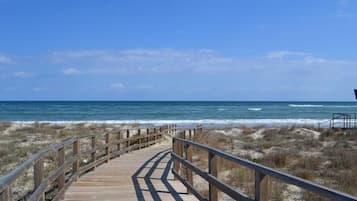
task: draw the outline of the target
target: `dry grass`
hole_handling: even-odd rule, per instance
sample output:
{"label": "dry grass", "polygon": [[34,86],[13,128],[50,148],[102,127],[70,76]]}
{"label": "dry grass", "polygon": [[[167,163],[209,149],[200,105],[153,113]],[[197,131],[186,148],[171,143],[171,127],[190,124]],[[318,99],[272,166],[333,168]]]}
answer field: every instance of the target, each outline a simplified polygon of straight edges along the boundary
{"label": "dry grass", "polygon": [[[346,131],[339,129],[334,130],[330,129],[323,129],[315,130],[311,128],[307,128],[301,129],[296,127],[276,128],[249,128],[243,127],[240,134],[231,135],[229,128],[224,129],[225,135],[215,129],[195,136],[195,141],[234,154],[236,154],[247,159],[287,172],[304,179],[313,181],[344,192],[357,196],[357,131]],[[238,187],[242,191],[248,193],[244,184],[250,184],[250,179],[246,172],[228,162],[220,160],[220,171],[232,170],[229,174],[222,175],[221,180]],[[274,200],[283,200],[288,199],[284,193],[287,185],[277,181],[272,193]],[[301,200],[327,200],[310,193],[302,191],[300,196]],[[197,154],[202,156],[197,158],[197,163],[200,159],[203,166],[207,167],[206,156],[202,155],[202,151],[197,150]],[[261,133],[263,138],[253,139],[250,136],[255,132],[259,131],[259,129],[264,129]],[[251,155],[252,151],[263,154],[263,158],[257,158],[253,155]],[[318,137],[314,136],[317,130],[320,132]]]}
{"label": "dry grass", "polygon": [[[0,122],[0,176],[4,175],[26,160],[32,155],[45,147],[59,142],[67,138],[75,136],[81,136],[109,132],[117,133],[124,125],[94,124],[71,124],[65,125],[42,123],[36,122],[32,124],[14,124],[6,122]],[[16,187],[12,189],[16,199],[20,199],[29,193],[32,189],[32,183],[33,172],[29,171],[23,174],[16,182]],[[50,172],[54,170],[56,163],[53,163],[57,156],[55,152],[45,157],[44,161],[45,167],[45,176],[49,175]],[[90,141],[81,143],[81,148],[88,148]],[[73,155],[70,147],[65,153],[66,157]],[[98,140],[98,146],[102,146],[99,138]],[[124,126],[130,128],[134,126]]]}
{"label": "dry grass", "polygon": [[265,165],[275,168],[282,168],[286,166],[288,161],[288,158],[291,157],[292,154],[288,151],[284,150],[280,150],[282,151],[273,152],[265,155],[262,162]]}

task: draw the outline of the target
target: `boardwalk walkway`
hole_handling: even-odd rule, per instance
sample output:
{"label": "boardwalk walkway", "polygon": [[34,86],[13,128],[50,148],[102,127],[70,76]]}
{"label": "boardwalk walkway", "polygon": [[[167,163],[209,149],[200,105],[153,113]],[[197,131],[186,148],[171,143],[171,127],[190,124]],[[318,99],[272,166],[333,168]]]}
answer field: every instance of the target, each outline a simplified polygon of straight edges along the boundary
{"label": "boardwalk walkway", "polygon": [[70,186],[65,195],[64,200],[68,201],[81,200],[121,200],[125,201],[134,200],[144,201],[153,200],[186,200],[197,200],[193,195],[187,194],[186,188],[178,181],[173,179],[171,172],[172,163],[170,153],[171,144],[164,142],[150,147],[129,153],[112,160],[108,163],[98,167],[95,171],[90,172],[84,175]]}

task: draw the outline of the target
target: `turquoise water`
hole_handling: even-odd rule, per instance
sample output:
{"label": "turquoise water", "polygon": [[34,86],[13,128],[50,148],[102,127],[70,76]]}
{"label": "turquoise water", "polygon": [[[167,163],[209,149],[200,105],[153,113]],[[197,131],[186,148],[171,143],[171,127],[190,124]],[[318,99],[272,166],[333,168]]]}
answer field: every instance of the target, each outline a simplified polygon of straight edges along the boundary
{"label": "turquoise water", "polygon": [[13,121],[27,123],[35,121],[64,123],[71,122],[87,122],[110,123],[142,123],[146,124],[150,123],[155,124],[167,123],[188,124],[200,124],[243,125],[277,124],[281,125],[290,124],[316,124],[322,121],[330,119],[333,112],[344,112],[357,113],[357,102],[223,102],[177,101],[161,102],[149,101],[145,102],[125,101],[24,101],[2,101],[0,104],[0,121]]}

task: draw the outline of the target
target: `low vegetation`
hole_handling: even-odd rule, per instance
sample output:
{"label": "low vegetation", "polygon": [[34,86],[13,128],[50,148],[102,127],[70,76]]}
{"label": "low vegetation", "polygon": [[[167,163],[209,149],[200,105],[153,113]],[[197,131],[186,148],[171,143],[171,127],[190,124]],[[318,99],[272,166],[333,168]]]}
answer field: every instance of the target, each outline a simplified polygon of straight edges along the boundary
{"label": "low vegetation", "polygon": [[[235,155],[291,174],[329,187],[352,195],[357,196],[357,131],[352,130],[301,128],[295,127],[273,128],[264,128],[266,127],[252,128],[244,127],[240,128],[210,129],[195,135],[194,140],[200,143],[209,145],[216,148]],[[225,182],[237,188],[254,198],[254,172],[243,167],[221,159],[220,163],[220,178]],[[286,184],[272,179],[272,200],[327,200],[316,195],[305,191],[295,186]],[[196,151],[194,155],[194,162],[203,168],[207,168],[207,158],[202,151]],[[201,187],[202,192],[207,191],[207,188]],[[225,195],[223,199],[229,200]]]}
{"label": "low vegetation", "polygon": [[[67,138],[78,136],[82,136],[110,132],[114,133],[124,129],[137,127],[139,125],[127,125],[105,124],[86,124],[82,123],[76,124],[52,124],[44,123],[20,124],[4,122],[0,122],[0,177],[3,176],[11,171],[17,166],[25,161],[32,155],[40,150],[53,144],[58,143]],[[13,188],[14,200],[23,200],[27,194],[31,192],[33,188],[33,171],[31,167],[30,169],[17,179]],[[51,171],[55,169],[55,162],[57,157],[56,153],[51,153],[46,156],[44,162],[45,171],[43,176],[47,176]],[[90,141],[81,145],[81,149],[89,149]],[[98,147],[103,146],[102,142],[98,140],[97,145]],[[65,152],[66,156],[73,153]],[[85,163],[85,161],[81,161],[81,163]]]}

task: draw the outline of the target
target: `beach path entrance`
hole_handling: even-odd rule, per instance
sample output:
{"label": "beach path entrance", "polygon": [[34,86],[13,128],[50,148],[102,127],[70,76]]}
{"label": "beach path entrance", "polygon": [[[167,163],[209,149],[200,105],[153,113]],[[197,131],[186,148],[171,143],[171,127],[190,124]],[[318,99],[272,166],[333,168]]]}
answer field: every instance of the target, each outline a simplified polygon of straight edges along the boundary
{"label": "beach path entrance", "polygon": [[81,177],[75,182],[74,181],[65,193],[64,200],[70,201],[77,200],[121,200],[125,201],[132,200],[146,201],[151,200],[198,200],[191,194],[187,194],[187,189],[179,180],[175,180],[171,172],[172,161],[170,153],[171,145],[168,141],[143,149],[128,153],[109,161],[109,162],[98,167],[93,171],[89,172]]}

